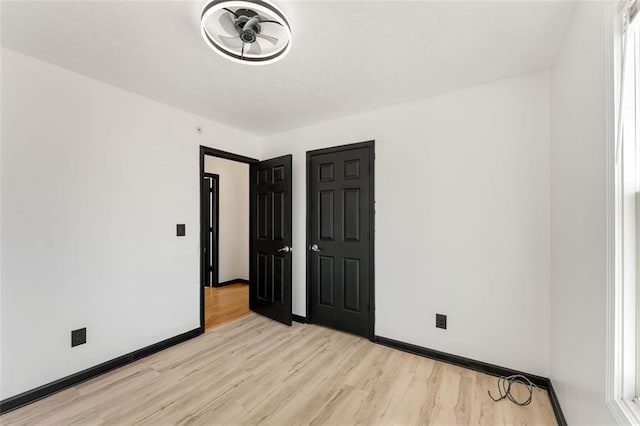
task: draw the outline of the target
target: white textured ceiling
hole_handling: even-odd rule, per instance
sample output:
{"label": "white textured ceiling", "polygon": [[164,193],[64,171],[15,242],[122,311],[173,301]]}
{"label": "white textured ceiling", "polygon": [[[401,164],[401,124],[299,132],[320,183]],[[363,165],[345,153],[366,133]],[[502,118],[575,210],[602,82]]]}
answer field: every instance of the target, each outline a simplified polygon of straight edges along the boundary
{"label": "white textured ceiling", "polygon": [[573,2],[483,2],[328,1],[298,2],[276,0],[288,16],[292,26],[293,44],[289,55],[280,62],[264,66],[248,66],[227,61],[207,48],[199,33],[199,13],[205,2],[129,1],[2,1],[2,45],[122,88],[255,134],[262,135],[357,113],[548,67],[563,36],[574,8]]}

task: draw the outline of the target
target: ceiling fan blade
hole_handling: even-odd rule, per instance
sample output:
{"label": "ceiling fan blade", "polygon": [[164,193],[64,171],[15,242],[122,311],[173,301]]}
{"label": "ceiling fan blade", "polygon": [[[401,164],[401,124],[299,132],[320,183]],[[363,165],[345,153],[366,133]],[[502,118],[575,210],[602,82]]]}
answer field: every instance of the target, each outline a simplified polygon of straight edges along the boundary
{"label": "ceiling fan blade", "polygon": [[222,9],[232,14],[237,18],[238,16],[238,14],[230,9],[228,8],[224,8]]}
{"label": "ceiling fan blade", "polygon": [[255,55],[259,55],[262,51],[261,47],[260,46],[257,41],[252,43],[251,43],[248,50],[245,52],[248,54]]}
{"label": "ceiling fan blade", "polygon": [[279,39],[275,37],[269,36],[262,34],[256,34],[256,37],[263,39],[268,41],[275,46],[278,43]]}
{"label": "ceiling fan blade", "polygon": [[269,18],[260,17],[260,23],[272,23],[277,24],[281,26],[284,25],[280,22],[275,20],[267,19]]}
{"label": "ceiling fan blade", "polygon": [[235,37],[219,36],[221,43],[225,46],[232,49],[238,49],[242,48],[243,44],[244,44],[240,38],[239,37]]}
{"label": "ceiling fan blade", "polygon": [[227,33],[229,35],[234,35],[238,34],[238,30],[235,25],[231,14],[229,13],[224,13],[220,16],[219,21],[222,27]]}

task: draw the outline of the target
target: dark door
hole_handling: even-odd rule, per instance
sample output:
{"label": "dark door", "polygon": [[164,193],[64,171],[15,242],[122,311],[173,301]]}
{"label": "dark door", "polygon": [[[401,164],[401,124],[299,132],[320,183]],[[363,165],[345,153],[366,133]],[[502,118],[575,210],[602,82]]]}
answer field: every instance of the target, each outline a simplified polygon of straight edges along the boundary
{"label": "dark door", "polygon": [[202,176],[201,209],[201,237],[202,243],[201,280],[202,286],[211,286],[211,276],[210,272],[211,264],[210,260],[211,254],[211,240],[210,227],[211,205],[210,199],[212,182],[210,178]]}
{"label": "dark door", "polygon": [[291,325],[292,319],[291,293],[292,281],[292,156],[288,155],[251,165],[251,241],[250,290],[250,309],[287,325]]}
{"label": "dark door", "polygon": [[309,152],[307,161],[308,179],[308,273],[308,314],[310,322],[331,327],[370,338],[373,334],[372,307],[373,297],[373,142],[368,142],[323,150]]}
{"label": "dark door", "polygon": [[218,217],[219,211],[219,175],[215,174],[205,173],[204,178],[202,199],[203,213],[202,232],[204,249],[203,270],[203,286],[217,286],[219,281],[218,262],[219,262],[218,253],[219,242],[218,229],[219,221]]}

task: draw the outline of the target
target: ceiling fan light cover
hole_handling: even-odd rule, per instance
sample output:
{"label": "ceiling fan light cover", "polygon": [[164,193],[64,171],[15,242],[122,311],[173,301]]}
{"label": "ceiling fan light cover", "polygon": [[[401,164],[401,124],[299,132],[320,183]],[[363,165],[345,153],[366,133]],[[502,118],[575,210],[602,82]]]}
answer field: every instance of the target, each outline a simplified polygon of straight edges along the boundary
{"label": "ceiling fan light cover", "polygon": [[270,2],[263,0],[212,0],[205,5],[201,13],[201,21],[200,26],[203,39],[212,50],[229,60],[239,63],[257,65],[273,63],[283,58],[291,48],[291,28],[283,12]]}

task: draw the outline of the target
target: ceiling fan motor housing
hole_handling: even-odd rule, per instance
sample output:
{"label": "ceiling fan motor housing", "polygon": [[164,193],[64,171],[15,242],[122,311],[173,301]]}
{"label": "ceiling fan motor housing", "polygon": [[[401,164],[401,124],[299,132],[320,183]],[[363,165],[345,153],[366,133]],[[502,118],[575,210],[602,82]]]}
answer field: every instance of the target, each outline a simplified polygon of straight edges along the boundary
{"label": "ceiling fan motor housing", "polygon": [[256,34],[260,34],[261,29],[260,24],[259,14],[254,11],[246,9],[240,9],[235,12],[238,17],[235,22],[235,25],[238,30],[241,39],[246,43],[254,43],[256,40]]}
{"label": "ceiling fan motor housing", "polygon": [[243,41],[247,43],[254,43],[256,40],[256,31],[255,31],[251,29],[246,29],[248,30],[243,30],[242,34],[240,36]]}

